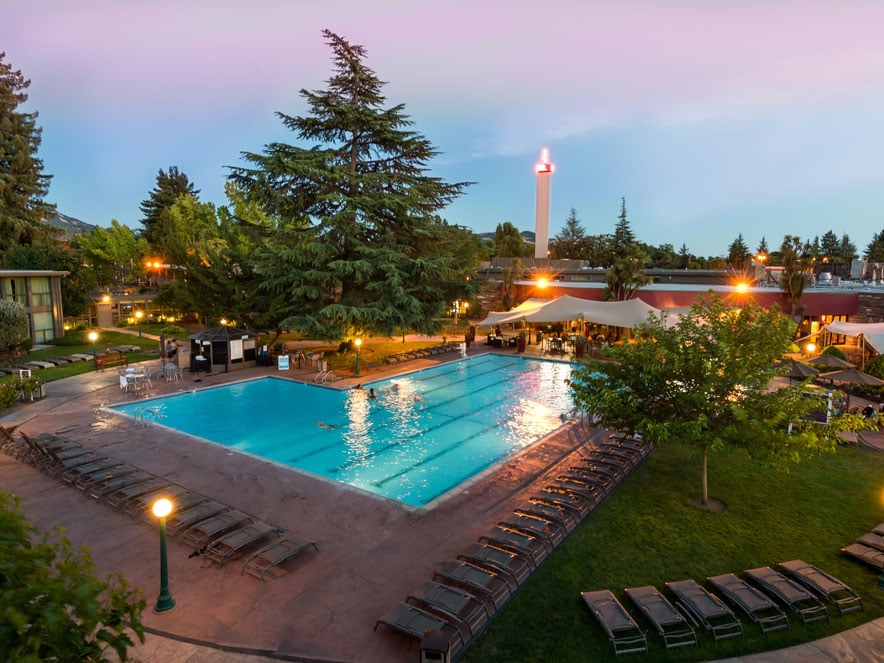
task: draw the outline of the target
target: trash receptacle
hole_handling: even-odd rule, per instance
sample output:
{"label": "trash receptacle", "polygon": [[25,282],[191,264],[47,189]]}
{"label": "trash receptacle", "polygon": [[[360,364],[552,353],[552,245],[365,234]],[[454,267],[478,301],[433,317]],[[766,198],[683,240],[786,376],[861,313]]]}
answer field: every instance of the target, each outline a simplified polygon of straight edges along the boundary
{"label": "trash receptacle", "polygon": [[421,656],[420,663],[450,663],[450,642],[448,637],[443,631],[427,631],[421,640],[420,651]]}

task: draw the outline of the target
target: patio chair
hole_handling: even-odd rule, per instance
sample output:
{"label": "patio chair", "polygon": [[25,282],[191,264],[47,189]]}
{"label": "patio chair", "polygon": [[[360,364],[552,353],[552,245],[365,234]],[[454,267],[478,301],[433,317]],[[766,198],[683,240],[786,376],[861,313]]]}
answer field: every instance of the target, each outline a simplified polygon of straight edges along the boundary
{"label": "patio chair", "polygon": [[410,595],[406,600],[424,609],[456,622],[467,632],[463,634],[466,639],[476,636],[489,621],[490,616],[484,602],[464,590],[458,589],[432,581],[426,581],[417,592]]}
{"label": "patio chair", "polygon": [[234,510],[229,510],[195,523],[186,529],[181,538],[183,543],[192,547],[196,551],[207,545],[214,537],[219,536],[231,530],[243,527],[254,522],[253,518],[241,512]]}
{"label": "patio chair", "polygon": [[612,483],[618,483],[625,477],[626,473],[622,463],[619,459],[613,460],[605,460],[597,456],[591,457],[582,457],[579,464],[575,467],[570,469],[577,471],[589,471],[593,474],[600,475],[607,478]]}
{"label": "patio chair", "polygon": [[384,624],[396,630],[413,638],[422,639],[428,631],[440,631],[448,641],[450,654],[454,655],[462,649],[464,644],[460,631],[457,626],[442,618],[413,605],[405,603],[399,603],[377,621],[374,627],[376,631],[379,624]]}
{"label": "patio chair", "polygon": [[248,573],[264,581],[267,574],[308,547],[313,546],[315,550],[319,550],[315,541],[297,538],[293,534],[287,537],[276,541],[254,553],[244,563],[240,574]]}
{"label": "patio chair", "polygon": [[554,523],[567,534],[574,530],[580,521],[579,514],[567,508],[556,504],[539,501],[532,498],[528,501],[524,502],[516,508],[515,513],[519,515],[526,515],[541,518]]}
{"label": "patio chair", "polygon": [[629,588],[625,590],[627,596],[655,628],[659,635],[663,638],[666,649],[683,646],[697,645],[697,639],[695,631],[687,620],[655,587],[649,585],[640,587]]}
{"label": "patio chair", "polygon": [[781,602],[783,606],[799,615],[804,623],[808,623],[829,618],[828,612],[824,604],[817,598],[795,582],[769,567],[760,567],[745,571],[745,575],[756,584],[765,592]]}
{"label": "patio chair", "polygon": [[789,628],[789,623],[787,617],[774,602],[761,592],[733,574],[725,574],[707,578],[707,582],[727,601],[732,605],[740,609],[749,619],[758,624],[763,633]]}
{"label": "patio chair", "polygon": [[69,485],[73,485],[79,480],[93,473],[97,472],[110,470],[123,464],[120,461],[106,457],[100,457],[96,459],[92,459],[87,463],[74,466],[66,469],[61,473],[60,478],[62,482]]}
{"label": "patio chair", "polygon": [[859,543],[878,550],[884,551],[884,536],[873,531],[863,535],[855,541]]}
{"label": "patio chair", "polygon": [[778,565],[786,574],[834,605],[838,610],[840,615],[857,610],[864,610],[862,598],[852,589],[839,580],[815,567],[800,560],[792,560]]}
{"label": "patio chair", "polygon": [[884,535],[884,523],[881,523],[872,530],[873,533],[881,535]]}
{"label": "patio chair", "polygon": [[554,485],[579,494],[593,500],[597,503],[601,502],[608,494],[613,486],[607,481],[602,478],[591,476],[577,472],[570,472],[557,475],[555,481]]}
{"label": "patio chair", "polygon": [[647,643],[646,636],[632,617],[616,597],[610,590],[581,592],[581,598],[588,607],[614,647],[615,654],[621,654],[647,651]]}
{"label": "patio chair", "polygon": [[203,500],[190,508],[179,510],[175,510],[166,521],[166,528],[169,536],[173,537],[195,524],[221,513],[229,511],[230,507],[218,502],[211,500]]}
{"label": "patio chair", "polygon": [[271,537],[279,537],[285,530],[263,522],[256,522],[231,531],[211,541],[201,552],[203,556],[217,563],[222,566],[239,553],[266,540]]}
{"label": "patio chair", "polygon": [[676,596],[676,605],[697,623],[709,630],[715,640],[725,639],[744,635],[742,625],[731,610],[716,596],[710,593],[695,581],[690,579],[679,581],[669,582],[664,586]]}
{"label": "patio chair", "polygon": [[841,553],[863,563],[879,571],[884,570],[884,552],[860,543],[853,543],[846,547],[841,549]]}
{"label": "patio chair", "polygon": [[462,588],[483,600],[489,609],[489,615],[500,608],[510,597],[512,593],[508,581],[495,572],[462,560],[456,560],[448,563],[434,574],[433,580],[451,586]]}
{"label": "patio chair", "polygon": [[560,522],[554,521],[539,515],[514,513],[512,515],[499,522],[498,526],[505,529],[511,529],[539,539],[544,542],[550,552],[563,541],[567,532]]}
{"label": "patio chair", "polygon": [[503,527],[497,525],[485,535],[479,538],[479,543],[495,546],[520,555],[528,561],[532,571],[536,569],[548,555],[550,551],[542,540],[534,536],[526,534],[516,530]]}
{"label": "patio chair", "polygon": [[85,492],[89,491],[93,487],[138,471],[136,467],[123,463],[119,463],[113,466],[82,474],[74,480],[72,485],[79,490]]}
{"label": "patio chair", "polygon": [[487,569],[496,572],[508,582],[513,592],[528,578],[532,569],[528,560],[516,553],[501,548],[479,543],[471,545],[462,553],[457,558]]}

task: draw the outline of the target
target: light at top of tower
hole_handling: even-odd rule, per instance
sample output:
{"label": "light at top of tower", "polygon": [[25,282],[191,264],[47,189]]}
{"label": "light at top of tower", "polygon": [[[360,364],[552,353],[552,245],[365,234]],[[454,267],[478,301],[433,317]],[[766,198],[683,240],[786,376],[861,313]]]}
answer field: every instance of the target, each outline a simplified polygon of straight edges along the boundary
{"label": "light at top of tower", "polygon": [[555,173],[555,166],[550,162],[549,149],[544,147],[541,151],[540,162],[535,165],[535,171],[537,174],[544,173]]}

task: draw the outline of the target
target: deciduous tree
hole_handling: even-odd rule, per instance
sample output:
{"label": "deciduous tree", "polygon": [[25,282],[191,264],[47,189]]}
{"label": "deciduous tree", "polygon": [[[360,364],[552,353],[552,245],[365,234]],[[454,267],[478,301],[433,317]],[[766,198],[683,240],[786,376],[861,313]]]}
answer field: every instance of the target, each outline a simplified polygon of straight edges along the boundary
{"label": "deciduous tree", "polygon": [[837,441],[836,431],[863,425],[855,416],[848,416],[828,427],[817,425],[808,419],[809,410],[820,405],[802,396],[803,384],[770,390],[770,382],[777,370],[773,365],[788,349],[796,325],[778,310],[764,310],[751,302],[740,309],[730,309],[721,298],[711,296],[701,299],[674,325],[667,324],[665,313],[634,329],[633,342],[610,348],[611,361],[588,360],[574,369],[570,382],[576,404],[597,416],[602,427],[629,433],[639,433],[651,444],[684,443],[697,447],[701,457],[700,487],[702,504],[708,504],[708,453],[725,445],[742,448],[763,462],[796,456],[803,451],[832,450]]}
{"label": "deciduous tree", "polygon": [[104,580],[97,579],[90,553],[84,548],[75,551],[66,537],[58,532],[55,537],[45,534],[39,537],[36,529],[21,513],[19,500],[0,490],[0,604],[0,650],[7,661],[72,661],[95,662],[110,660],[106,654],[112,650],[120,660],[127,661],[127,651],[133,644],[130,632],[144,641],[141,618],[145,602],[120,574],[111,574]]}

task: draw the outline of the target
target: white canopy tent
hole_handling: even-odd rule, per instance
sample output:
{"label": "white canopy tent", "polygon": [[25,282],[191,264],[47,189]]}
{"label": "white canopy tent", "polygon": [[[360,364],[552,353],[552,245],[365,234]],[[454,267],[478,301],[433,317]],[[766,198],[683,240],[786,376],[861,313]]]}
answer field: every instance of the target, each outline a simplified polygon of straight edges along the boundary
{"label": "white canopy tent", "polygon": [[491,312],[485,319],[477,324],[481,327],[493,327],[499,324],[505,324],[522,320],[524,315],[537,310],[550,302],[550,300],[544,299],[528,299],[523,302],[509,311],[503,312]]}
{"label": "white canopy tent", "polygon": [[624,301],[597,301],[581,299],[566,294],[554,300],[526,300],[531,302],[543,301],[543,306],[532,306],[522,310],[517,308],[505,313],[492,313],[479,324],[485,326],[518,322],[546,323],[576,320],[580,319],[592,323],[619,327],[632,328],[646,321],[650,312],[659,315],[661,311],[637,298]]}
{"label": "white canopy tent", "polygon": [[854,323],[839,321],[833,321],[825,326],[826,330],[834,334],[856,337],[860,336],[865,343],[879,354],[884,354],[884,323]]}

